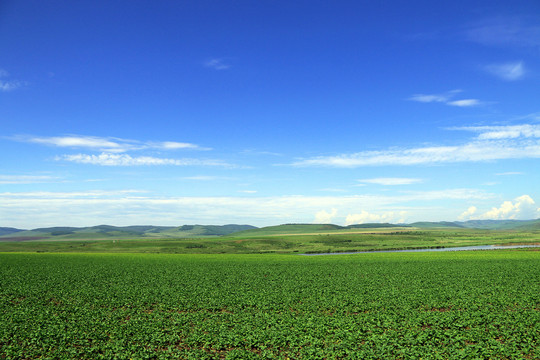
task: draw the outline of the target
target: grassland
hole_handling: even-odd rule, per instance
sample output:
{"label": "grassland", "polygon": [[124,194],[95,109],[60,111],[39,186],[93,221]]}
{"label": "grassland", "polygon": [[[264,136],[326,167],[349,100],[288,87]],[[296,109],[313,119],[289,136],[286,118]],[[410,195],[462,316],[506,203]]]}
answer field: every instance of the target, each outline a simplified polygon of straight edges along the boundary
{"label": "grassland", "polygon": [[0,253],[0,358],[13,359],[50,358],[106,359],[394,359],[539,359],[540,353],[540,251],[498,251],[481,252],[365,254],[319,257],[308,257],[285,255],[68,254]]}
{"label": "grassland", "polygon": [[366,229],[356,228],[342,229],[329,226],[304,226],[293,225],[244,231],[220,237],[202,238],[161,238],[151,239],[120,237],[110,237],[104,238],[97,236],[80,239],[63,238],[56,240],[47,239],[35,241],[0,241],[0,252],[102,252],[123,253],[127,252],[205,254],[300,253],[343,252],[401,249],[452,247],[460,246],[481,245],[540,244],[540,231],[495,230],[456,228],[441,228],[423,229],[399,227]]}

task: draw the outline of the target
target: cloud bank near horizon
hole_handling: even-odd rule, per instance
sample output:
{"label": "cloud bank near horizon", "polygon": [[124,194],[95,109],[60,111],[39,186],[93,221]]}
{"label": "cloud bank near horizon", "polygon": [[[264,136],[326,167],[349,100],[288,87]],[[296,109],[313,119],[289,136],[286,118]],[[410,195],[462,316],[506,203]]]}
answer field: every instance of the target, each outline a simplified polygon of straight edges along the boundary
{"label": "cloud bank near horizon", "polygon": [[382,166],[403,165],[417,165],[468,162],[483,162],[496,160],[540,158],[540,125],[530,124],[507,126],[484,126],[452,128],[448,130],[461,130],[479,133],[477,137],[461,145],[449,146],[430,146],[400,149],[396,148],[374,151],[363,151],[355,153],[330,156],[321,156],[300,160],[292,163],[291,166],[303,167],[316,166],[339,167]]}
{"label": "cloud bank near horizon", "polygon": [[101,223],[106,219],[116,225],[131,225],[139,223],[141,218],[153,225],[166,225],[186,223],[215,223],[217,218],[221,223],[248,223],[265,226],[278,223],[299,222],[326,222],[335,221],[341,224],[364,221],[375,222],[400,221],[410,214],[404,212],[413,209],[421,212],[416,217],[433,213],[433,206],[441,201],[470,200],[484,201],[494,196],[476,189],[449,189],[440,191],[408,192],[401,195],[309,196],[291,196],[201,197],[157,197],[145,191],[131,189],[114,191],[97,190],[84,192],[18,192],[0,193],[0,216],[4,222],[16,227],[29,218],[38,226],[58,226],[58,219],[66,219],[61,215],[69,211],[70,217],[63,226],[79,226]]}

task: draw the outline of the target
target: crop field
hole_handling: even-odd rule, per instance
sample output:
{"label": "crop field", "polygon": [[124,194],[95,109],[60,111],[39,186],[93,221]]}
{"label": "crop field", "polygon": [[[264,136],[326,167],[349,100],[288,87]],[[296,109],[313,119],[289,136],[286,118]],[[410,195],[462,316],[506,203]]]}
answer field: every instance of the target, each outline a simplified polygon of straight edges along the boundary
{"label": "crop field", "polygon": [[540,359],[540,251],[510,250],[440,253],[398,253],[325,256],[271,255],[78,254],[0,253],[0,359],[68,358],[95,359],[360,359]]}

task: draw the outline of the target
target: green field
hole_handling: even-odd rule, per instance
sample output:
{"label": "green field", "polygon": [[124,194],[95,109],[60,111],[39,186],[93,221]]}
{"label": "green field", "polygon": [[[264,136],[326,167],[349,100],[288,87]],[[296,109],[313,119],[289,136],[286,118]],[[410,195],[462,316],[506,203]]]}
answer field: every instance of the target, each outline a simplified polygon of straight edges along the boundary
{"label": "green field", "polygon": [[158,238],[154,239],[115,237],[104,239],[96,236],[85,239],[73,239],[67,238],[24,241],[0,241],[0,252],[98,252],[121,253],[129,252],[156,253],[216,254],[297,253],[345,252],[358,251],[423,248],[431,248],[482,245],[540,244],[540,231],[497,230],[452,228],[437,228],[427,229],[407,228],[339,229],[333,228],[329,225],[287,225],[239,232],[225,236],[207,238]]}
{"label": "green field", "polygon": [[58,358],[117,359],[288,359],[539,359],[540,352],[540,252],[528,250],[511,251],[473,251],[475,252],[367,254],[310,257],[290,255],[66,254],[0,253],[0,358],[11,359]]}

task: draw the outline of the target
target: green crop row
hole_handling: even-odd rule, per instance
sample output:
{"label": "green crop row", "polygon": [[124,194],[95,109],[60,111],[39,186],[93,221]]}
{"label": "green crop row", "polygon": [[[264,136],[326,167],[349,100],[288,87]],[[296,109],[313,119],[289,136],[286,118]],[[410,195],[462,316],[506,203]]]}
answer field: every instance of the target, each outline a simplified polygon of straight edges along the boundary
{"label": "green crop row", "polygon": [[540,357],[540,252],[499,250],[482,252],[371,254],[308,257],[289,255],[161,255],[139,254],[0,254],[0,359],[68,358],[87,359],[287,359],[466,359],[531,359]]}

